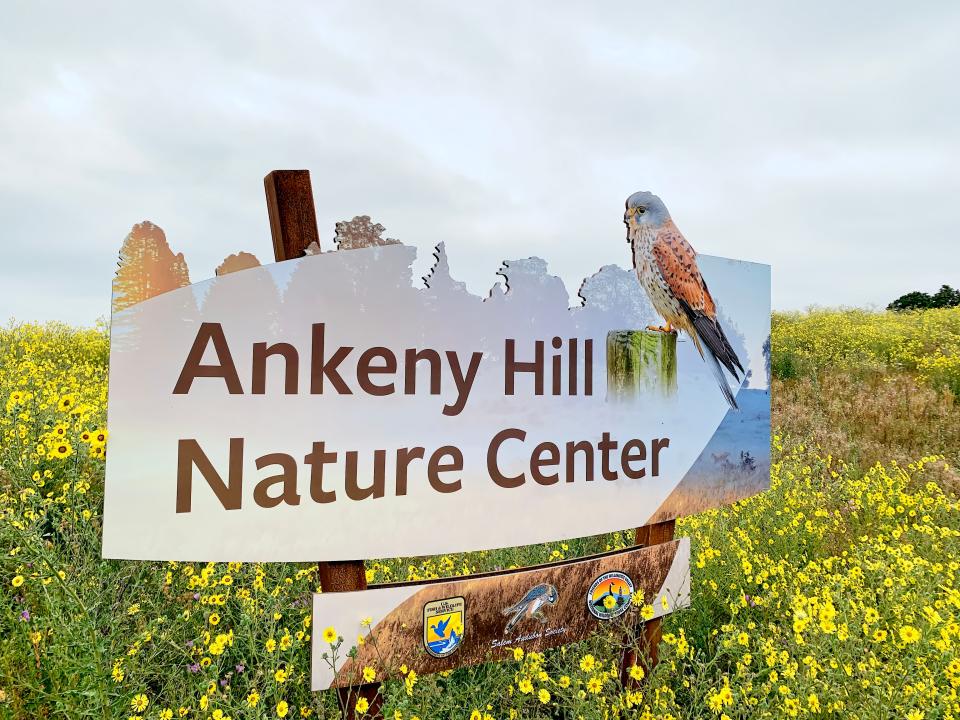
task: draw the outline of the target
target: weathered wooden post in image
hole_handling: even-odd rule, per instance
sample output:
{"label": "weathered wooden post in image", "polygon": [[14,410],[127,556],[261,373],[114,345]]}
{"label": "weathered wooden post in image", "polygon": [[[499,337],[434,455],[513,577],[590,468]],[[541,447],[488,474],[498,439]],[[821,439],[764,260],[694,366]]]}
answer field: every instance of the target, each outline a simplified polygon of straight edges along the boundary
{"label": "weathered wooden post in image", "polygon": [[[275,170],[265,176],[264,183],[275,259],[279,262],[302,257],[309,246],[320,243],[309,170]],[[367,589],[365,564],[363,560],[318,562],[317,575],[322,592],[343,592]],[[340,705],[345,716],[352,716],[358,698],[365,698],[369,705],[368,715],[373,718],[382,718],[382,696],[379,683],[370,683],[338,689]]]}
{"label": "weathered wooden post in image", "polygon": [[621,402],[636,400],[652,393],[667,397],[677,392],[677,333],[647,330],[618,330],[607,332],[607,361],[608,398]]}

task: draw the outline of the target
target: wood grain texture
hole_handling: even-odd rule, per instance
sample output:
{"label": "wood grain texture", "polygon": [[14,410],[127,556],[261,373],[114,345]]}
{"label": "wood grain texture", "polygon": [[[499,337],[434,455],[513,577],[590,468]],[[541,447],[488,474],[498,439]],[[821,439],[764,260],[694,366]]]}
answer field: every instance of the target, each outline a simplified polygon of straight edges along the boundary
{"label": "wood grain texture", "polygon": [[343,592],[367,589],[365,566],[363,561],[331,561],[318,563],[318,574],[321,587],[324,592]]}
{"label": "wood grain texture", "polygon": [[[662,619],[658,618],[644,623],[637,639],[637,647],[628,647],[624,650],[621,661],[620,678],[625,688],[635,689],[641,684],[629,676],[630,668],[640,662],[647,673],[658,664],[659,657],[658,652],[662,634]],[[675,520],[671,520],[638,527],[635,532],[635,544],[639,546],[650,546],[673,541],[675,533]]]}
{"label": "wood grain texture", "polygon": [[612,330],[607,333],[606,347],[607,381],[608,398],[616,402],[641,402],[653,392],[665,398],[676,394],[678,385],[677,376],[677,334],[644,330]]}
{"label": "wood grain texture", "polygon": [[[633,548],[524,569],[509,570],[415,584],[416,590],[376,622],[370,630],[371,638],[351,651],[339,667],[333,685],[348,686],[361,680],[363,667],[370,666],[376,668],[378,680],[401,677],[398,667],[403,664],[423,676],[474,664],[512,660],[514,648],[519,647],[528,652],[538,652],[585,639],[597,632],[608,622],[627,628],[639,621],[639,610],[628,602],[624,613],[615,621],[602,620],[587,610],[592,584],[605,573],[614,571],[626,574],[642,594],[646,603],[653,604],[668,591],[666,583],[678,554],[679,542],[669,542],[646,548]],[[429,656],[424,643],[424,608],[431,603],[452,598],[462,599],[465,607],[461,642],[454,653],[441,657]],[[538,585],[554,588],[554,600],[542,607],[539,616],[522,615],[514,623],[511,609]],[[338,618],[324,615],[321,594],[316,600],[314,617],[318,627],[330,624],[340,628],[343,624]]]}
{"label": "wood grain texture", "polygon": [[276,170],[269,173],[264,179],[264,183],[275,258],[278,262],[303,256],[306,249],[313,242],[320,244],[309,170]]}
{"label": "wood grain texture", "polygon": [[[320,244],[309,170],[274,170],[264,177],[264,184],[275,259],[279,262],[302,257],[307,247],[313,243]],[[339,562],[321,562],[316,566],[322,592],[341,592],[367,589],[365,566],[363,561],[343,561]],[[366,699],[370,706],[365,717],[381,719],[383,698],[379,682],[340,689],[338,694],[340,707],[345,717],[354,717],[357,700],[362,697]]]}
{"label": "wood grain texture", "polygon": [[675,520],[671,519],[666,521],[643,526],[636,529],[635,534],[635,544],[644,546],[657,544],[670,541],[674,539],[675,529]]}

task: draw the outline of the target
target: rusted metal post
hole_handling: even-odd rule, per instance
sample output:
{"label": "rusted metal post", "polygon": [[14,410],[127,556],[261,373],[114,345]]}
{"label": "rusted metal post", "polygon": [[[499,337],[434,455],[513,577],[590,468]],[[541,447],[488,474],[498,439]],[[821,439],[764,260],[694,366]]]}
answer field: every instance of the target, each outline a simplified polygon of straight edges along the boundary
{"label": "rusted metal post", "polygon": [[[279,262],[304,256],[307,247],[313,243],[320,244],[309,170],[274,170],[264,177],[264,183],[275,259]],[[322,592],[343,592],[367,589],[365,565],[361,559],[352,561],[320,562],[316,566]],[[354,717],[357,699],[364,698],[368,701],[367,718],[382,718],[382,706],[383,698],[379,682],[338,689],[340,706],[345,717]]]}

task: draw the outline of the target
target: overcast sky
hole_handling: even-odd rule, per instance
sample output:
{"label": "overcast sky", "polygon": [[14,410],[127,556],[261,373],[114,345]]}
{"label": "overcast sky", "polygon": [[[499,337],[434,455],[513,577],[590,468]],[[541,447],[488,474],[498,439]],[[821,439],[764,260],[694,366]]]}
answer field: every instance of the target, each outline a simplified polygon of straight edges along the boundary
{"label": "overcast sky", "polygon": [[662,196],[678,225],[698,252],[772,263],[774,307],[885,304],[903,292],[960,283],[957,212],[960,195],[960,3],[809,2],[799,3],[709,3],[677,10],[674,3],[314,3],[24,3],[5,3],[0,37],[0,318],[88,323],[109,314],[110,283],[120,244],[132,224],[149,218],[165,229],[173,250],[185,253],[194,282],[208,277],[227,254],[243,249],[272,260],[262,178],[272,168],[310,169],[324,249],[331,249],[334,222],[367,213],[387,227],[387,235],[419,246],[423,275],[432,245],[446,240],[452,273],[478,293],[490,288],[501,260],[538,254],[575,294],[580,279],[607,263],[629,264],[622,214],[624,197],[641,188]]}

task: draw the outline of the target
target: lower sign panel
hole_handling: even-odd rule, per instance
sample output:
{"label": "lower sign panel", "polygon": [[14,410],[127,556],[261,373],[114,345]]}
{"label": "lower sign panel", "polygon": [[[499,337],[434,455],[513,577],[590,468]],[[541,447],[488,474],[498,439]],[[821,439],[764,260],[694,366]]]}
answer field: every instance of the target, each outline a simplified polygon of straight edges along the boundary
{"label": "lower sign panel", "polygon": [[[400,676],[402,665],[421,676],[467,665],[511,659],[516,646],[527,652],[542,650],[585,639],[608,623],[630,622],[639,619],[642,606],[651,605],[656,618],[689,604],[689,539],[685,539],[533,568],[416,584],[398,584],[357,592],[315,594],[313,602],[314,633],[312,667],[312,689],[317,690],[354,685]],[[330,643],[323,630],[332,626],[344,641]],[[372,668],[374,676],[363,677],[364,668]]]}

